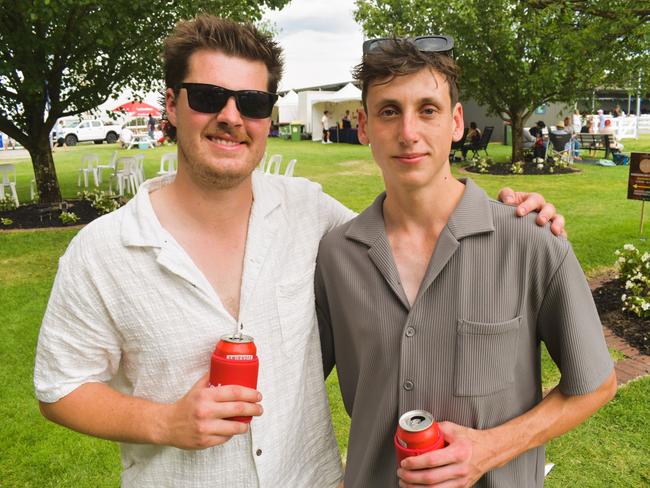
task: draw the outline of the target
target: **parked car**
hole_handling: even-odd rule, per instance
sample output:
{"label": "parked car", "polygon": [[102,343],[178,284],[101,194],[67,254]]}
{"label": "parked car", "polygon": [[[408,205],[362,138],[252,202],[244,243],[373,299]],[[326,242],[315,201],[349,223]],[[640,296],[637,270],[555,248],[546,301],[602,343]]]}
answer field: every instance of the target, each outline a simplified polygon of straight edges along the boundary
{"label": "parked car", "polygon": [[101,120],[96,119],[94,120],[69,120],[58,126],[56,130],[53,134],[53,142],[60,146],[64,143],[69,146],[75,146],[78,142],[89,141],[93,141],[97,144],[101,144],[105,141],[110,144],[117,142],[122,128],[118,125],[107,125]]}

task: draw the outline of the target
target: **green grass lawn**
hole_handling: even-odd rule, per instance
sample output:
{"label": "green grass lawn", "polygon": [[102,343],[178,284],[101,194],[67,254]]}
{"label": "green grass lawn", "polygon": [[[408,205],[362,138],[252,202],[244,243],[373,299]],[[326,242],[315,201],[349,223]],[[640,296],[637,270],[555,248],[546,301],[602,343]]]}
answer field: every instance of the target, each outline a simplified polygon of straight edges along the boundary
{"label": "green grass lawn", "polygon": [[[0,338],[2,397],[0,404],[0,487],[76,487],[117,486],[119,482],[119,457],[115,444],[79,435],[45,421],[39,414],[32,387],[33,356],[39,327],[59,257],[77,231],[72,229],[29,232],[0,232],[0,322],[3,326]],[[640,202],[626,200],[627,167],[606,168],[577,163],[581,174],[536,176],[471,176],[493,196],[501,186],[510,186],[518,190],[542,192],[566,216],[569,235],[579,259],[586,271],[595,271],[611,266],[614,261],[613,251],[629,241],[644,250],[650,250],[648,243],[639,238]],[[622,388],[613,402],[575,431],[548,444],[549,459],[557,465],[547,480],[547,486],[648,486],[650,439],[650,377]],[[383,188],[379,171],[372,161],[369,149],[361,146],[270,140],[268,153],[283,153],[285,161],[297,157],[296,176],[305,176],[321,183],[325,190],[356,211],[364,209]],[[81,155],[95,151],[105,163],[115,148],[110,146],[80,145],[65,151],[58,149],[54,156],[64,198],[74,198],[77,192],[77,174]],[[348,421],[340,399],[336,375],[332,374],[327,383],[337,436],[342,452],[346,450]],[[143,151],[121,149],[120,154],[145,153],[145,173],[150,177],[157,173],[161,155],[176,149],[167,147]],[[22,201],[29,199],[29,182],[34,177],[30,161],[18,161],[18,192]],[[636,140],[625,140],[626,150],[650,151],[650,135]],[[546,356],[544,363],[545,388],[557,382],[558,372]],[[492,144],[488,153],[499,162],[509,158],[510,147]],[[454,174],[462,176],[454,165]]]}

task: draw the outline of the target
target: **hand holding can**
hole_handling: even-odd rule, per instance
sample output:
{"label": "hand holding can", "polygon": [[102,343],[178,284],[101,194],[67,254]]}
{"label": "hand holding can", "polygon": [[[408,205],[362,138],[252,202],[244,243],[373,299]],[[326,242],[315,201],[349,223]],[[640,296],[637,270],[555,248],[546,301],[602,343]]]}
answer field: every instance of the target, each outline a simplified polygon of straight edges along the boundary
{"label": "hand holding can", "polygon": [[[257,383],[259,364],[256,348],[252,337],[245,335],[222,335],[211,357],[210,380],[210,386],[216,387],[223,385],[239,385],[254,389],[258,388]],[[251,422],[252,417],[234,417],[227,419],[247,423]]]}
{"label": "hand holding can", "polygon": [[443,436],[431,413],[423,410],[412,410],[402,415],[399,420],[397,429],[394,439],[398,464],[408,457],[419,455],[431,451],[443,448],[445,444]]}

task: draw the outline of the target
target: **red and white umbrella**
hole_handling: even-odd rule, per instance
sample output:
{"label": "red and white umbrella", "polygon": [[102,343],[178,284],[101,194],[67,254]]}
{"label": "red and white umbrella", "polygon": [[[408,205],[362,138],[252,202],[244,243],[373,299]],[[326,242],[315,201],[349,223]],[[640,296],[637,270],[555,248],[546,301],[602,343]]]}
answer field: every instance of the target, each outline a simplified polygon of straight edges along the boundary
{"label": "red and white umbrella", "polygon": [[146,116],[150,115],[155,116],[160,116],[160,110],[153,106],[143,102],[132,101],[123,104],[113,109],[112,111],[115,112],[127,113],[133,116]]}

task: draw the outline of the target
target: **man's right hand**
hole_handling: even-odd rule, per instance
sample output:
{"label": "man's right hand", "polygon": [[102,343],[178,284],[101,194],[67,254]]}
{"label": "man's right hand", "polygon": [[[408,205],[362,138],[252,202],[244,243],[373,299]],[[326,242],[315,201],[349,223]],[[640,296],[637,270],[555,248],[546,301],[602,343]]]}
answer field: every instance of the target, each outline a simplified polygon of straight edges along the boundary
{"label": "man's right hand", "polygon": [[162,419],[164,436],[159,443],[185,449],[203,449],[227,442],[233,435],[242,434],[248,431],[248,424],[227,419],[231,417],[248,416],[259,416],[264,412],[260,403],[262,396],[258,391],[241,386],[233,385],[214,387],[209,387],[209,375],[205,374],[183,397],[173,404],[167,405]]}

